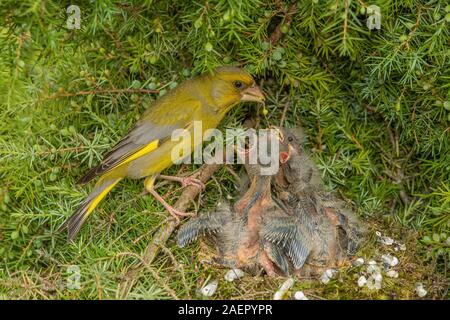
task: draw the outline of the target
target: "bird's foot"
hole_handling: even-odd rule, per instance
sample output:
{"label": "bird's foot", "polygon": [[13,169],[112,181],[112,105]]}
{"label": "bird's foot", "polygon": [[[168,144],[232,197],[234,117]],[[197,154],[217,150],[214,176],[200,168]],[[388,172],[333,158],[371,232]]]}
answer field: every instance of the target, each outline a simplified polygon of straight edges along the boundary
{"label": "bird's foot", "polygon": [[196,214],[192,212],[184,212],[174,208],[174,207],[169,204],[152,188],[146,190],[154,196],[156,200],[160,202],[163,206],[175,219],[177,223],[178,225],[180,221],[180,217],[192,216],[196,216]]}
{"label": "bird's foot", "polygon": [[166,180],[180,182],[183,187],[190,186],[195,186],[201,190],[203,190],[205,189],[205,185],[201,180],[191,177],[177,177],[173,176],[159,175],[159,177]]}
{"label": "bird's foot", "polygon": [[201,190],[204,190],[206,187],[204,183],[200,180],[195,178],[189,177],[185,177],[187,178],[182,178],[182,179],[181,183],[183,187],[190,186],[195,186]]}
{"label": "bird's foot", "polygon": [[169,207],[165,207],[166,209],[172,216],[176,221],[178,225],[180,222],[180,217],[186,217],[188,216],[193,217],[197,215],[193,212],[184,212],[176,209],[169,205],[167,206]]}

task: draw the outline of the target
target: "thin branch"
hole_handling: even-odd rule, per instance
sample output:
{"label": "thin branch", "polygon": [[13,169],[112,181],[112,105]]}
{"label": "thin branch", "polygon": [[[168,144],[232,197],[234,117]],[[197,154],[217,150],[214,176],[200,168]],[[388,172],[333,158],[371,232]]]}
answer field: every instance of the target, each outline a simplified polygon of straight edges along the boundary
{"label": "thin branch", "polygon": [[285,13],[285,16],[283,20],[276,28],[272,34],[270,38],[270,41],[272,45],[273,45],[278,42],[282,35],[282,33],[281,29],[284,25],[288,27],[289,27],[292,21],[293,16],[296,11],[297,7],[297,2],[295,1],[290,5],[288,9]]}
{"label": "thin branch", "polygon": [[282,127],[284,126],[284,124],[286,117],[287,112],[290,106],[290,98],[288,98],[288,100],[285,105],[283,110],[282,115],[281,117],[279,126]]}
{"label": "thin branch", "polygon": [[46,97],[44,97],[44,100],[48,100],[55,99],[63,97],[81,96],[84,95],[93,95],[107,93],[117,94],[126,93],[141,93],[146,94],[157,93],[159,92],[158,88],[157,90],[143,89],[98,89],[94,90],[82,91],[72,93],[68,92],[58,92]]}

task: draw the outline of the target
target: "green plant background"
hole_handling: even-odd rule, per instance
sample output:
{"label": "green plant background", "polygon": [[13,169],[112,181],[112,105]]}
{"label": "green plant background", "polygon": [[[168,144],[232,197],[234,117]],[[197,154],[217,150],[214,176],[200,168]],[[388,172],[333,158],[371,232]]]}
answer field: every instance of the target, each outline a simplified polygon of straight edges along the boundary
{"label": "green plant background", "polygon": [[[446,1],[394,1],[308,0],[299,2],[250,0],[161,1],[21,1],[3,0],[0,4],[0,265],[0,295],[4,298],[83,298],[96,299],[117,297],[117,287],[124,272],[137,263],[157,228],[164,227],[166,212],[152,197],[141,197],[142,181],[126,181],[120,184],[97,209],[74,242],[69,244],[57,229],[90,191],[75,185],[75,181],[121,138],[150,103],[189,77],[221,65],[239,65],[250,71],[269,96],[262,124],[278,124],[286,107],[286,126],[302,125],[308,135],[307,145],[322,172],[327,186],[351,202],[362,220],[370,221],[408,242],[411,255],[427,274],[435,272],[443,277],[441,282],[432,282],[434,299],[448,296],[448,280],[450,208],[450,31],[450,7]],[[171,239],[167,245],[174,256],[163,254],[151,266],[156,273],[144,270],[129,298],[175,298],[197,297],[196,290],[209,278],[222,276],[223,271],[202,266],[198,254],[201,244],[179,250]],[[414,284],[393,282],[380,292],[370,293],[353,288],[346,275],[318,291],[308,281],[299,286],[326,298],[411,298]],[[219,298],[269,298],[280,282],[276,279],[254,277],[237,284],[223,284]],[[200,202],[204,208],[212,208],[221,196],[237,194],[233,177],[223,167],[210,182]],[[220,128],[241,126],[245,118],[259,114],[254,105],[246,104],[233,109]],[[82,275],[81,290],[66,290],[64,285],[69,265],[79,265]],[[366,25],[367,6],[377,4],[381,10],[381,30],[369,30]],[[81,30],[68,30],[66,9],[72,3],[81,8]],[[177,185],[160,187],[159,192],[180,192]],[[173,167],[168,172],[193,171],[194,167]],[[158,93],[142,93],[144,88]]]}

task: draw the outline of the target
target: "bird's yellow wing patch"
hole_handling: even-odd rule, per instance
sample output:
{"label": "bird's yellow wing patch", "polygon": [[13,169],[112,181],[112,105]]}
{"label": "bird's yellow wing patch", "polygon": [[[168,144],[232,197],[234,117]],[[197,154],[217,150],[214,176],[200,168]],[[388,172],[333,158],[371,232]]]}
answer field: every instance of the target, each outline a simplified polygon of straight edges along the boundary
{"label": "bird's yellow wing patch", "polygon": [[159,140],[154,140],[147,145],[142,148],[138,151],[132,154],[121,162],[116,165],[115,167],[128,163],[146,154],[151,152],[156,149],[159,145]]}
{"label": "bird's yellow wing patch", "polygon": [[150,122],[142,122],[133,129],[106,155],[101,163],[87,172],[77,183],[85,184],[97,176],[100,176],[117,168],[132,162],[141,157],[153,152],[171,139],[174,130],[182,129],[187,130],[193,126],[192,119],[185,119],[185,124],[180,126],[174,125],[156,125]]}
{"label": "bird's yellow wing patch", "polygon": [[[162,144],[171,137],[167,137],[163,139],[158,139],[151,142],[128,156],[108,170],[109,171],[120,166],[130,162],[147,154],[157,149]],[[186,131],[190,130],[192,127],[192,123],[190,123],[182,130]]]}

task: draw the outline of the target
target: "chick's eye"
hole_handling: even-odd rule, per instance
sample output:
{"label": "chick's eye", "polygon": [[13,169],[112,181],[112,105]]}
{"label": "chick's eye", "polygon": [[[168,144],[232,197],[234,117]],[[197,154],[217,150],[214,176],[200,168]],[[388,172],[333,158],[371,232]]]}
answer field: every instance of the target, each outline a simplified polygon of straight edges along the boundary
{"label": "chick's eye", "polygon": [[291,136],[289,136],[288,139],[289,142],[293,142],[294,140],[295,139]]}
{"label": "chick's eye", "polygon": [[243,83],[240,81],[238,80],[233,83],[235,87],[235,88],[240,89],[243,87]]}

